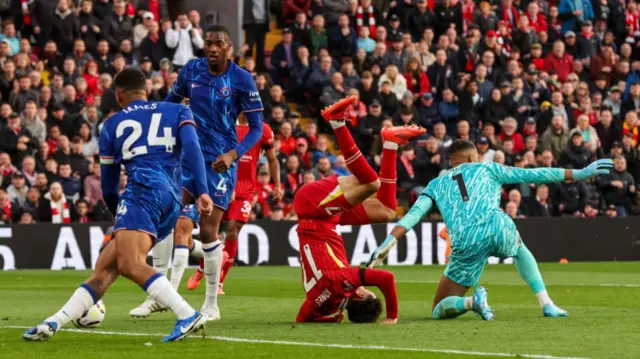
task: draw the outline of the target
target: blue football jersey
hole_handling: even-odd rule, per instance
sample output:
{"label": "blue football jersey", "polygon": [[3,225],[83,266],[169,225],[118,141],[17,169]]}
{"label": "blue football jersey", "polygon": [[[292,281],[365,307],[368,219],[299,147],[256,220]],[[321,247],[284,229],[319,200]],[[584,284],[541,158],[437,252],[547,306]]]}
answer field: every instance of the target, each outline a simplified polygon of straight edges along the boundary
{"label": "blue football jersey", "polygon": [[134,101],[127,107],[110,117],[105,123],[100,134],[100,158],[102,164],[121,164],[125,166],[129,183],[155,188],[165,188],[172,193],[175,199],[181,203],[181,179],[180,158],[182,145],[178,133],[180,126],[189,123],[195,125],[191,112],[185,105],[162,102]]}
{"label": "blue football jersey", "polygon": [[236,148],[238,141],[235,127],[237,118],[242,112],[263,111],[263,105],[251,74],[230,61],[226,72],[219,76],[214,75],[209,72],[207,58],[202,58],[189,61],[181,71],[173,87],[173,92],[179,96],[189,98],[189,104],[198,128],[198,136],[205,160],[209,162],[215,161],[218,156]]}

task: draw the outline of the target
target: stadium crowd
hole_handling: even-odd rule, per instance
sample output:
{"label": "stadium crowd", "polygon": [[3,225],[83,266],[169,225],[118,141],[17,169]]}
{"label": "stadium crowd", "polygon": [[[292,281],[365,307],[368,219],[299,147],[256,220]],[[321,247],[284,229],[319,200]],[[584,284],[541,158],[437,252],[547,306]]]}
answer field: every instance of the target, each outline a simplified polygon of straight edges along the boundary
{"label": "stadium crowd", "polygon": [[[264,117],[276,134],[275,145],[281,165],[285,199],[275,204],[270,199],[272,188],[266,161],[260,160],[254,217],[276,220],[295,219],[290,203],[300,185],[333,174],[348,174],[344,158],[334,152],[327,125],[319,120],[319,109],[349,94],[360,97],[351,112],[351,129],[361,149],[375,166],[380,165],[380,128],[389,125],[418,124],[428,129],[427,135],[402,149],[397,163],[399,192],[412,199],[447,166],[446,150],[454,138],[468,139],[476,144],[484,160],[522,167],[556,166],[580,169],[595,158],[614,157],[615,171],[590,183],[572,182],[550,186],[514,185],[503,188],[503,207],[512,218],[560,216],[622,216],[640,214],[640,156],[638,149],[640,102],[640,13],[635,2],[599,0],[520,1],[428,0],[244,0],[243,27],[246,39],[236,58],[253,75],[265,107]],[[127,66],[139,66],[146,75],[151,100],[161,101],[168,93],[180,70],[190,59],[203,55],[203,23],[195,9],[171,19],[165,0],[1,0],[0,70],[0,222],[22,223],[47,222],[60,223],[98,221],[111,217],[101,201],[97,140],[102,122],[118,109],[111,83],[114,75]],[[265,39],[271,27],[271,15],[284,30],[273,51],[265,51]],[[121,189],[127,181],[125,173],[121,174]]]}

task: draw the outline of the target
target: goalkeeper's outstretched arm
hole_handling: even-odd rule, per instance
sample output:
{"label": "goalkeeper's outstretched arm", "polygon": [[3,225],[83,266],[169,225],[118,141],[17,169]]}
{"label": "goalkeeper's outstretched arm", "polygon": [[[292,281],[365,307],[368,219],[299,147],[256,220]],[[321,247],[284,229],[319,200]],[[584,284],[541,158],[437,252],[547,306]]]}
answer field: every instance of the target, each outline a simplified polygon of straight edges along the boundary
{"label": "goalkeeper's outstretched arm", "polygon": [[397,239],[402,237],[418,223],[419,223],[432,207],[435,201],[430,196],[423,192],[419,198],[409,211],[398,223],[392,230],[385,240],[372,254],[367,264],[368,267],[373,267],[381,265],[391,249],[397,244]]}
{"label": "goalkeeper's outstretched arm", "polygon": [[561,182],[571,180],[584,180],[602,174],[607,174],[613,166],[613,162],[609,159],[602,159],[592,163],[584,169],[572,170],[574,169],[550,168],[545,168],[527,169],[505,166],[493,163],[488,165],[496,179],[503,184],[530,183],[550,183]]}

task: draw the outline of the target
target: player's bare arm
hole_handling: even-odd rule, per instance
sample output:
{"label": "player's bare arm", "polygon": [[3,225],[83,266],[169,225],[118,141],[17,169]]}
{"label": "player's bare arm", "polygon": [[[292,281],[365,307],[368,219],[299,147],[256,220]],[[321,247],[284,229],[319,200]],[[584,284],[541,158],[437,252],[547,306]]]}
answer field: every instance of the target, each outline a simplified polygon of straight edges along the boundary
{"label": "player's bare arm", "polygon": [[271,179],[274,183],[274,188],[272,196],[273,200],[280,200],[283,196],[283,192],[281,187],[280,176],[280,167],[279,162],[277,158],[275,148],[271,148],[265,151],[265,155],[267,159]]}

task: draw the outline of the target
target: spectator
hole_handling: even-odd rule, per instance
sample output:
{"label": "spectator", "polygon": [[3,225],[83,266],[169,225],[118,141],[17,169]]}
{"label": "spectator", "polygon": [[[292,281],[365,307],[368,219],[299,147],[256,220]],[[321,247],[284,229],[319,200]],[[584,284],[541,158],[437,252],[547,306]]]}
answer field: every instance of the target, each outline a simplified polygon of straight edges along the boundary
{"label": "spectator", "polygon": [[315,145],[315,148],[312,153],[313,157],[313,165],[317,164],[318,160],[324,157],[328,158],[331,164],[335,163],[336,157],[329,150],[329,144],[328,140],[326,136],[319,136]]}
{"label": "spectator", "polygon": [[369,37],[371,33],[368,27],[362,27],[358,33],[359,35],[357,41],[357,49],[358,51],[362,50],[366,53],[372,53],[375,49],[376,44],[374,40]]}
{"label": "spectator", "polygon": [[[123,40],[133,38],[133,23],[130,17],[126,15],[126,2],[123,0],[114,0],[113,9],[112,13],[103,20],[104,31],[103,36],[108,42],[110,48],[115,49],[119,48]],[[168,45],[173,48],[176,47],[170,45],[168,39],[167,41]],[[186,14],[182,16],[186,18]]]}
{"label": "spectator", "polygon": [[[415,171],[415,176],[426,183],[437,177],[446,166],[445,160],[441,154],[438,145],[438,140],[432,136],[425,141],[419,141],[418,146],[415,152],[415,158],[412,162],[412,166]],[[424,142],[424,145],[420,146],[420,142]]]}
{"label": "spectator", "polygon": [[80,198],[81,184],[79,180],[75,178],[72,171],[73,171],[71,164],[62,162],[58,167],[58,180],[62,187],[64,192],[64,196],[74,201]]}
{"label": "spectator", "polygon": [[568,132],[563,125],[563,120],[562,116],[558,115],[552,118],[551,125],[544,133],[541,138],[541,145],[542,149],[550,150],[554,158],[559,158],[562,151],[567,146],[568,140]]}
{"label": "spectator", "polygon": [[283,36],[282,41],[275,46],[271,58],[271,69],[270,74],[275,84],[282,85],[287,81],[290,75],[290,71],[298,61],[297,54],[297,48],[298,44],[293,42],[293,35],[290,28],[286,28],[283,32]]}
{"label": "spectator", "polygon": [[39,144],[37,140],[32,137],[29,131],[21,126],[20,121],[20,117],[15,113],[10,113],[7,123],[7,127],[0,133],[0,151],[6,152],[11,158],[11,162],[16,163],[20,163],[25,156],[28,155],[38,148]]}
{"label": "spectator", "polygon": [[578,24],[585,23],[583,22],[593,20],[595,16],[591,1],[579,0],[561,0],[558,7],[560,17],[564,19],[562,26],[562,32],[565,33],[569,31],[577,29]]}
{"label": "spectator", "polygon": [[585,143],[585,148],[594,153],[599,149],[600,145],[600,141],[597,134],[596,130],[589,124],[589,118],[585,115],[580,115],[577,119],[577,125],[576,129],[580,131],[582,135],[583,139]]}
{"label": "spectator", "polygon": [[285,0],[282,4],[283,17],[286,24],[293,23],[298,14],[306,14],[310,12],[312,0]]}
{"label": "spectator", "polygon": [[18,79],[18,88],[14,91],[11,92],[11,96],[9,97],[9,101],[12,107],[21,113],[23,111],[27,101],[30,100],[37,102],[39,101],[39,93],[32,89],[31,79],[25,75]]}
{"label": "spectator", "polygon": [[323,179],[335,174],[335,173],[332,169],[331,163],[328,157],[320,157],[317,164],[315,169],[314,170],[314,175],[316,179]]}
{"label": "spectator", "polygon": [[296,140],[292,132],[292,125],[288,122],[284,122],[280,127],[280,132],[278,136],[281,142],[281,152],[288,156],[292,154],[295,150],[296,146]]}
{"label": "spectator", "polygon": [[463,30],[462,25],[462,10],[460,2],[454,2],[450,0],[445,0],[436,4],[434,12],[435,14],[435,24],[434,28],[436,36],[437,37],[446,32],[449,28],[453,28],[457,32],[461,34]]}
{"label": "spectator", "polygon": [[328,48],[328,37],[327,32],[325,28],[325,21],[324,17],[320,14],[316,14],[313,18],[311,32],[310,30],[311,45],[309,49],[312,56],[317,56],[319,49],[324,48]]}
{"label": "spectator", "polygon": [[39,142],[44,142],[46,135],[46,127],[44,122],[38,117],[36,101],[32,99],[28,99],[25,105],[24,110],[21,115],[21,127],[25,129]]}
{"label": "spectator", "polygon": [[410,191],[418,194],[420,189],[424,189],[423,185],[417,182],[413,165],[413,162],[416,156],[413,148],[409,146],[402,148],[401,153],[397,160],[397,183],[399,187],[406,191]]}
{"label": "spectator", "polygon": [[98,40],[102,35],[101,22],[93,14],[93,4],[92,0],[82,0],[80,4],[80,11],[78,17],[79,33],[81,38],[90,52],[94,52],[97,48]]}
{"label": "spectator", "polygon": [[298,188],[303,182],[303,172],[300,167],[300,161],[298,157],[294,155],[290,155],[287,159],[284,171],[281,182],[283,183],[285,190],[285,200],[290,201],[292,200],[294,195]]}
{"label": "spectator", "polygon": [[2,34],[0,34],[0,41],[8,43],[10,50],[10,55],[15,55],[20,51],[19,46],[20,46],[18,37],[16,34],[16,30],[15,23],[10,19],[3,21],[2,25],[3,29]]}
{"label": "spectator", "polygon": [[83,177],[87,175],[89,171],[88,162],[85,157],[83,153],[83,146],[84,146],[82,138],[76,135],[72,140],[71,145],[71,153],[69,157],[69,161],[71,165],[75,175],[79,175],[79,177]]}
{"label": "spectator", "polygon": [[186,14],[179,14],[176,22],[175,29],[169,27],[165,33],[165,39],[167,46],[175,51],[173,58],[173,63],[178,69],[186,65],[189,60],[196,58],[196,54],[204,48],[204,41],[199,31],[194,29]]}
{"label": "spectator", "polygon": [[92,211],[97,202],[102,198],[102,194],[100,182],[101,178],[100,165],[99,163],[94,163],[92,169],[92,173],[84,179],[83,185],[84,193],[84,199],[88,204],[91,211]]}
{"label": "spectator", "polygon": [[438,112],[438,108],[435,104],[435,101],[432,92],[425,92],[420,98],[417,107],[418,112],[420,119],[419,125],[423,126],[429,131],[431,131],[435,123],[441,119]]}
{"label": "spectator", "polygon": [[[553,47],[553,51],[546,57],[544,62],[545,66],[544,71],[550,73],[553,69],[557,72],[559,80],[563,82],[566,81],[569,74],[573,69],[573,57],[565,52],[565,44],[559,40],[554,43]],[[566,2],[574,0],[562,0]],[[575,0],[578,1],[583,1],[581,0]]]}
{"label": "spectator", "polygon": [[73,118],[80,114],[85,104],[82,100],[77,98],[77,91],[74,85],[70,84],[64,87],[64,96],[61,106],[63,107],[66,114]]}
{"label": "spectator", "polygon": [[89,207],[87,201],[83,200],[84,199],[80,199],[75,202],[75,210],[77,214],[76,218],[75,218],[74,222],[83,223],[88,223],[92,220],[89,217]]}
{"label": "spectator", "polygon": [[269,31],[269,0],[244,0],[242,27],[246,35],[246,43],[248,47],[244,55],[249,56],[252,54],[254,45],[256,46],[256,65],[257,71],[262,72],[266,71],[265,54],[265,47],[266,35]]}
{"label": "spectator", "polygon": [[34,157],[30,156],[25,156],[22,161],[20,173],[24,176],[27,186],[32,186],[36,184],[37,173],[36,172],[36,163]]}
{"label": "spectator", "polygon": [[311,47],[311,26],[307,22],[306,13],[300,11],[295,17],[295,21],[290,26],[293,36],[293,42],[307,47]]}
{"label": "spectator", "polygon": [[476,142],[476,146],[482,162],[493,162],[495,151],[490,147],[490,143],[489,139],[485,136],[480,136]]}
{"label": "spectator", "polygon": [[435,16],[433,12],[428,8],[426,0],[418,0],[415,8],[408,13],[407,18],[407,29],[411,35],[413,41],[417,42],[421,39],[424,32],[426,28],[433,28],[435,25]]}
{"label": "spectator", "polygon": [[368,115],[359,121],[357,131],[358,135],[357,136],[359,147],[363,153],[367,154],[371,153],[374,148],[374,143],[379,137],[379,133],[382,128],[382,123],[384,119],[382,112],[382,105],[378,100],[374,100],[369,107]]}
{"label": "spectator", "polygon": [[0,187],[0,223],[7,224],[11,222],[12,216],[12,204],[8,197],[7,191],[4,188]]}
{"label": "spectator", "polygon": [[21,172],[15,172],[11,177],[11,184],[7,188],[7,193],[9,201],[17,205],[18,208],[24,205],[26,201],[27,194],[28,188],[25,178]]}
{"label": "spectator", "polygon": [[571,216],[580,217],[582,214],[586,204],[587,198],[587,187],[583,181],[567,181],[558,185],[554,198],[556,199],[557,207],[559,214],[563,216]]}
{"label": "spectator", "polygon": [[62,185],[57,182],[52,183],[48,192],[40,199],[40,203],[38,206],[38,222],[53,223],[60,223],[69,224],[75,217],[75,211],[63,192]]}
{"label": "spectator", "polygon": [[635,111],[631,111],[626,113],[623,124],[622,129],[622,133],[623,135],[627,134],[631,134],[633,146],[638,146],[638,136],[639,132],[638,125],[638,116]]}
{"label": "spectator", "polygon": [[586,148],[584,143],[584,139],[580,130],[574,130],[570,131],[568,147],[560,154],[559,160],[559,164],[564,167],[569,166],[572,168],[580,169],[586,167],[593,158],[594,157],[593,153]]}
{"label": "spectator", "polygon": [[341,14],[338,19],[338,26],[333,33],[329,36],[328,46],[331,56],[338,58],[351,57],[355,55],[357,51],[357,36],[355,30],[350,25],[349,20],[349,16],[345,14]]}
{"label": "spectator", "polygon": [[445,124],[447,128],[447,133],[454,133],[454,129],[456,126],[459,112],[459,108],[458,104],[455,100],[454,94],[451,89],[445,89],[442,94],[442,100],[439,105],[438,110],[440,117]]}
{"label": "spectator", "polygon": [[57,44],[57,48],[64,54],[68,54],[72,52],[73,48],[73,41],[80,36],[80,32],[78,19],[74,16],[72,11],[69,7],[69,0],[58,0],[56,10],[53,15],[51,34],[51,39]]}
{"label": "spectator", "polygon": [[526,200],[525,207],[524,215],[528,217],[551,217],[555,215],[554,205],[549,195],[549,188],[546,184],[541,184],[536,187],[536,195]]}
{"label": "spectator", "polygon": [[401,34],[399,34],[390,36],[391,48],[382,56],[382,62],[381,66],[385,67],[389,65],[395,65],[397,69],[403,68],[407,58],[407,54],[404,50],[404,46],[403,39]]}
{"label": "spectator", "polygon": [[330,28],[334,28],[338,25],[339,19],[341,15],[346,13],[348,9],[348,0],[322,0],[321,10],[323,14],[327,24]]}
{"label": "spectator", "polygon": [[627,164],[625,158],[621,156],[619,156],[614,159],[614,169],[610,174],[601,176],[596,179],[598,187],[603,191],[605,203],[609,206],[614,204],[620,217],[626,217],[628,209],[631,204],[631,199],[634,195],[636,190],[633,178],[627,171]]}
{"label": "spectator", "polygon": [[406,81],[406,85],[409,91],[413,94],[415,99],[430,91],[430,84],[425,72],[421,71],[420,64],[417,58],[413,57],[408,60],[406,68],[404,75]]}
{"label": "spectator", "polygon": [[32,187],[28,189],[26,198],[25,202],[21,207],[19,212],[21,217],[26,213],[32,216],[32,219],[37,216],[38,212],[38,208],[39,202],[41,197],[40,192],[36,187]]}

